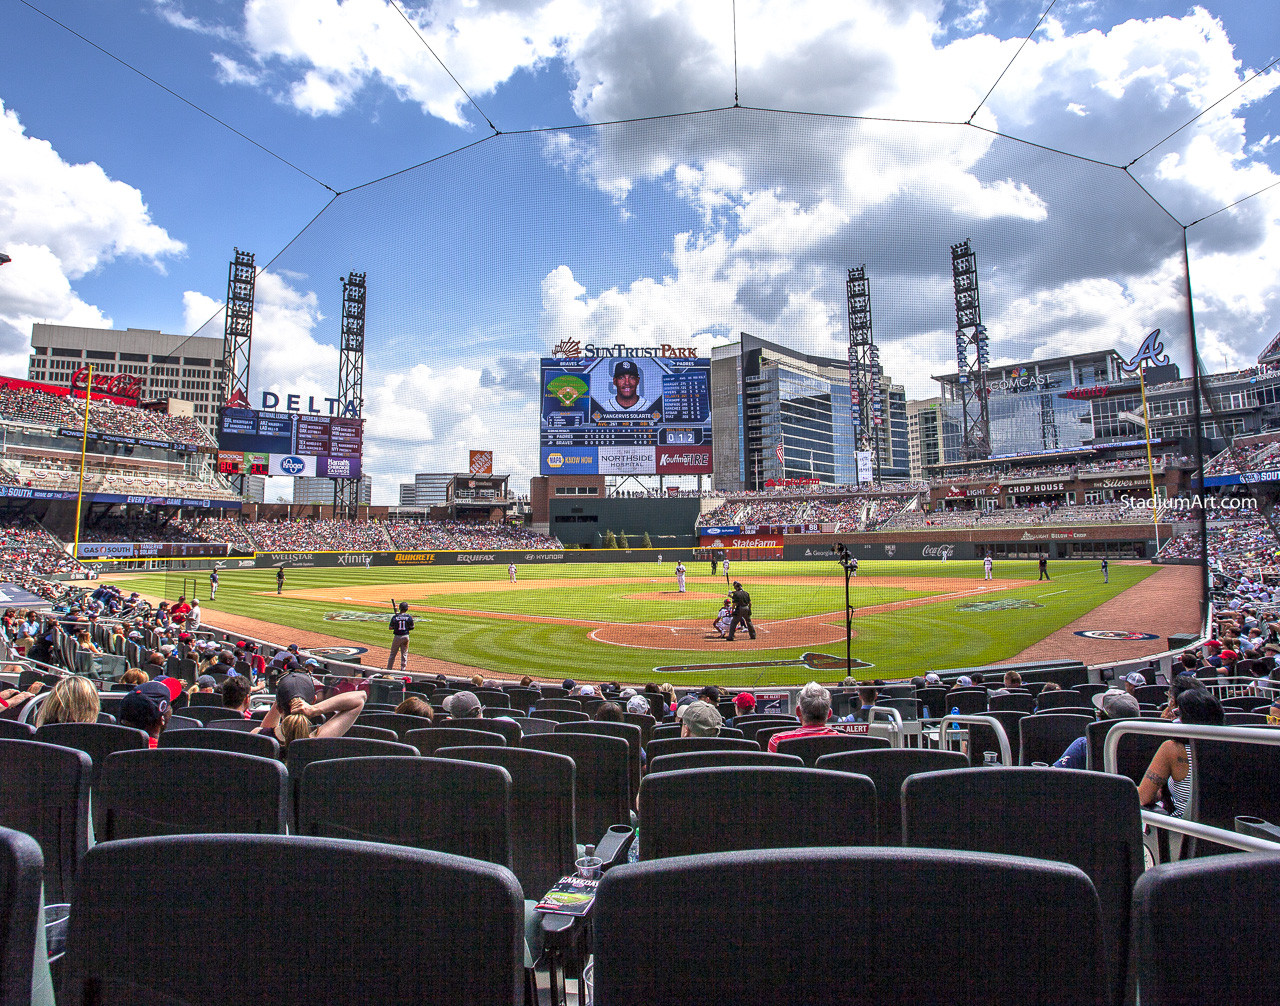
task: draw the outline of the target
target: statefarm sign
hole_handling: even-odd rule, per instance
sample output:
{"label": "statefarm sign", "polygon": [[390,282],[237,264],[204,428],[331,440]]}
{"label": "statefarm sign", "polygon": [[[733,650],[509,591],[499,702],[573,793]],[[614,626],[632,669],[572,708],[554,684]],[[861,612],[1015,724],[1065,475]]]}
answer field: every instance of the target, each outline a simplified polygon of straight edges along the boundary
{"label": "statefarm sign", "polygon": [[700,543],[701,548],[723,549],[728,548],[752,548],[779,547],[783,545],[782,535],[748,534],[729,536],[702,536]]}

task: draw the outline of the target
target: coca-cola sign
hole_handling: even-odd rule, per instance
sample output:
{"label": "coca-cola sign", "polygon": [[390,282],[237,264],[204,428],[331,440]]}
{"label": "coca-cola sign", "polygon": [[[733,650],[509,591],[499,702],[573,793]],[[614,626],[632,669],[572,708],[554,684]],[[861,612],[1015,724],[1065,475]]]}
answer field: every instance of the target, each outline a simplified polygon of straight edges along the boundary
{"label": "coca-cola sign", "polygon": [[[124,374],[108,375],[99,373],[93,376],[91,393],[108,395],[136,400],[142,391],[142,380],[138,377]],[[85,390],[89,383],[89,367],[81,367],[72,373],[70,380],[70,387],[73,392]]]}

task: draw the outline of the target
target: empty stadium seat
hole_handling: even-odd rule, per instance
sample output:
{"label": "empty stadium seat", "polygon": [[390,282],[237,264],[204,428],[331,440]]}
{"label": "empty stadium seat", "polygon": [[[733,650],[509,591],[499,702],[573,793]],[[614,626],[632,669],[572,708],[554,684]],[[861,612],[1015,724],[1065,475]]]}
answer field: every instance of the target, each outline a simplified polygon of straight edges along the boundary
{"label": "empty stadium seat", "polygon": [[406,736],[406,741],[414,746],[422,755],[433,755],[439,748],[462,746],[507,746],[506,740],[501,734],[485,730],[446,726],[435,726],[424,729],[410,730]]}
{"label": "empty stadium seat", "polygon": [[39,843],[44,861],[44,890],[46,899],[50,904],[68,902],[77,877],[80,861],[89,843],[89,799],[92,764],[88,755],[76,749],[35,741],[9,739],[0,742],[0,826],[27,833]]}
{"label": "empty stadium seat", "polygon": [[[884,1003],[906,1001],[1016,1006],[1037,1002],[1066,1006],[1100,1006],[1107,1001],[1102,981],[1098,901],[1088,877],[1074,866],[1009,857],[944,851],[817,848],[725,853],[616,866],[603,876],[594,907],[595,1001],[612,1006],[702,1006],[707,1003],[789,1006],[799,1002]],[[708,963],[708,947],[733,948],[729,959]],[[911,896],[921,890],[964,892],[964,896],[941,898]],[[836,894],[824,900],[814,889]]]}
{"label": "empty stadium seat", "polygon": [[265,733],[254,734],[243,731],[206,728],[200,729],[166,730],[161,734],[159,748],[166,749],[181,747],[234,752],[279,760],[279,744],[273,735]]}
{"label": "empty stadium seat", "polygon": [[[84,860],[84,883],[72,907],[67,956],[69,974],[59,996],[60,1006],[120,1003],[270,1003],[276,1006],[483,1006],[515,1006],[522,994],[524,908],[520,886],[509,869],[484,862],[400,846],[299,837],[223,835],[133,840],[100,844]],[[121,877],[159,877],[164,896],[138,898],[138,887]],[[335,954],[334,943],[358,923],[359,955]]]}
{"label": "empty stadium seat", "polygon": [[1084,736],[1089,724],[1095,721],[1092,717],[1068,714],[1034,714],[1022,718],[1019,722],[1020,743],[1019,748],[1019,764],[1027,767],[1038,761],[1051,766],[1077,737]]}
{"label": "empty stadium seat", "polygon": [[820,735],[785,739],[776,744],[776,753],[798,755],[808,767],[813,767],[821,756],[838,752],[890,748],[889,739],[875,736],[841,733],[834,735]]}
{"label": "empty stadium seat", "polygon": [[611,825],[630,823],[631,807],[629,796],[629,752],[627,742],[620,738],[594,734],[552,733],[525,737],[521,742],[521,747],[564,755],[573,759],[576,767],[575,780],[575,828],[579,841],[584,844],[595,844]]}
{"label": "empty stadium seat", "polygon": [[40,846],[31,835],[0,826],[0,967],[0,1006],[53,1006],[54,999],[45,944],[42,893],[44,864]]}
{"label": "empty stadium seat", "polygon": [[649,759],[649,772],[670,771],[699,768],[745,766],[805,767],[803,760],[797,755],[745,750],[718,749],[698,750],[665,754]]}
{"label": "empty stadium seat", "polygon": [[818,759],[816,767],[820,769],[850,772],[870,778],[875,786],[877,799],[878,842],[882,845],[897,846],[902,844],[901,792],[903,783],[908,777],[920,773],[968,767],[968,759],[962,753],[929,749],[900,748],[896,749],[870,749],[827,754]]}

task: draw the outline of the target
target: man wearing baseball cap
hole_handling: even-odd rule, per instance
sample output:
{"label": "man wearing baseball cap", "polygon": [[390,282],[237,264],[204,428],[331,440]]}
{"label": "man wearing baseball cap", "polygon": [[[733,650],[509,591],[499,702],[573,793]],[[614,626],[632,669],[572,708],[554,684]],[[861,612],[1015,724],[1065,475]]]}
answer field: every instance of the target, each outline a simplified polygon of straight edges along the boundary
{"label": "man wearing baseball cap", "polygon": [[621,360],[614,366],[612,382],[616,393],[608,402],[608,408],[612,411],[641,411],[648,407],[649,401],[639,395],[641,375],[638,366],[634,360]]}
{"label": "man wearing baseball cap", "polygon": [[1145,676],[1140,672],[1136,671],[1131,671],[1123,678],[1125,692],[1130,695],[1135,695],[1136,688],[1145,686],[1147,683]]}
{"label": "man wearing baseball cap", "polygon": [[118,716],[120,724],[142,730],[148,734],[150,748],[157,749],[159,737],[172,716],[172,700],[177,697],[168,682],[173,682],[181,693],[181,683],[174,679],[160,678],[140,684],[135,690],[126,694],[120,703]]}
{"label": "man wearing baseball cap", "polygon": [[678,711],[681,722],[681,737],[717,736],[723,723],[723,719],[716,707],[703,700],[697,700],[686,705]]}

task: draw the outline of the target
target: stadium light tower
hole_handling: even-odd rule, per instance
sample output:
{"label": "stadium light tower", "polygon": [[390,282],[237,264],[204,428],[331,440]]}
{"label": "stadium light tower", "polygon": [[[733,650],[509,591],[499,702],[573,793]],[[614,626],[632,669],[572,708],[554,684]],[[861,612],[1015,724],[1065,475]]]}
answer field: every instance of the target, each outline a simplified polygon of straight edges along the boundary
{"label": "stadium light tower", "polygon": [[[363,402],[363,363],[365,334],[366,274],[353,271],[342,281],[343,291],[339,367],[338,399],[344,409],[348,402],[354,403],[357,418],[361,415]],[[360,477],[334,480],[334,508],[336,517],[354,518],[359,505]]]}
{"label": "stadium light tower", "polygon": [[951,247],[956,319],[956,346],[958,385],[963,416],[962,454],[964,460],[988,459],[991,454],[987,372],[989,367],[988,333],[982,323],[975,253],[967,239]]}
{"label": "stadium light tower", "polygon": [[874,478],[879,481],[881,466],[883,423],[883,408],[880,388],[882,371],[873,337],[869,282],[864,265],[848,269],[847,290],[849,337],[849,374],[852,424],[856,432],[858,450],[871,450]]}
{"label": "stadium light tower", "polygon": [[[253,254],[235,248],[233,260],[230,264],[225,312],[222,372],[219,406],[251,407],[248,397],[251,339],[256,277]],[[230,480],[237,492],[244,495],[246,474],[231,476]]]}

